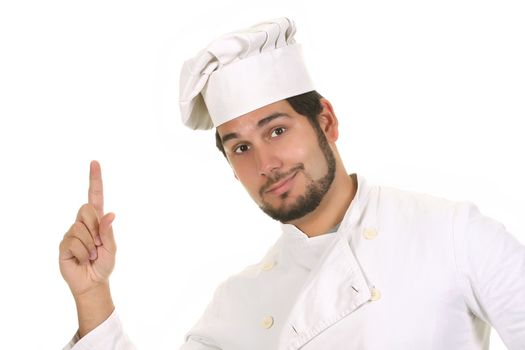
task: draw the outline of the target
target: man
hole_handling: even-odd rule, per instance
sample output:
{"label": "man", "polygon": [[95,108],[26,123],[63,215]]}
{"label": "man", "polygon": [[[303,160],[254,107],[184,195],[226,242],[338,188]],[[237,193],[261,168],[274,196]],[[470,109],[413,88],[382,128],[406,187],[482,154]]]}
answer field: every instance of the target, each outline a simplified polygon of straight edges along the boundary
{"label": "man", "polygon": [[[509,349],[525,349],[525,249],[497,222],[481,214],[474,205],[370,185],[358,174],[348,175],[335,145],[338,138],[338,120],[330,103],[316,92],[301,58],[300,48],[294,41],[295,26],[289,19],[283,18],[220,37],[184,65],[181,76],[181,112],[186,125],[195,129],[208,129],[215,126],[217,144],[240,182],[263,212],[282,222],[283,234],[262,260],[221,284],[204,314],[186,337],[182,350],[236,349],[488,349],[490,325],[496,328]],[[65,236],[60,247],[60,269],[75,298],[80,329],[66,349],[134,349],[124,334],[112,302],[108,281],[115,260],[115,243],[111,226],[114,214],[104,214],[101,172],[97,162],[91,162],[89,202],[80,208],[77,220]]]}

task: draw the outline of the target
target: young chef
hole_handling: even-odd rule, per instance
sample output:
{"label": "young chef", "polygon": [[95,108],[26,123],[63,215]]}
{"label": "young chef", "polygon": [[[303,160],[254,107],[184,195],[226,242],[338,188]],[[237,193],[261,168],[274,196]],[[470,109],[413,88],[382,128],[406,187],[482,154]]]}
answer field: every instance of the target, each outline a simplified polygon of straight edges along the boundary
{"label": "young chef", "polygon": [[[348,349],[488,349],[491,326],[495,328],[509,349],[525,349],[525,248],[496,221],[481,214],[473,204],[457,202],[370,184],[360,175],[347,173],[337,150],[338,120],[329,101],[318,94],[303,62],[300,47],[294,40],[295,26],[288,18],[281,18],[222,36],[184,64],[181,75],[180,106],[184,123],[192,129],[216,128],[217,144],[236,176],[255,202],[264,212],[282,223],[282,235],[258,264],[248,267],[220,285],[202,317],[186,336],[181,350],[302,349],[307,350]],[[77,219],[60,244],[60,267],[76,301],[80,330],[65,349],[135,349],[123,330],[112,302],[108,281],[115,262],[115,243],[111,226],[114,214],[104,214],[101,172],[98,162],[91,162],[89,203],[80,208]]]}

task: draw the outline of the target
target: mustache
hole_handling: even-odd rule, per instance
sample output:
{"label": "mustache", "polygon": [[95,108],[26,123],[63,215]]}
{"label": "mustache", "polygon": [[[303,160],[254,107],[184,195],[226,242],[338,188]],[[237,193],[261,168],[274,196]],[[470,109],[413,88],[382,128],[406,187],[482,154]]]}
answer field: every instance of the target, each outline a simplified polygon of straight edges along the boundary
{"label": "mustache", "polygon": [[270,178],[269,176],[267,182],[260,188],[259,192],[260,196],[276,183],[285,178],[298,171],[304,171],[304,165],[303,163],[299,163],[299,164],[293,167],[293,168],[286,172],[275,172]]}

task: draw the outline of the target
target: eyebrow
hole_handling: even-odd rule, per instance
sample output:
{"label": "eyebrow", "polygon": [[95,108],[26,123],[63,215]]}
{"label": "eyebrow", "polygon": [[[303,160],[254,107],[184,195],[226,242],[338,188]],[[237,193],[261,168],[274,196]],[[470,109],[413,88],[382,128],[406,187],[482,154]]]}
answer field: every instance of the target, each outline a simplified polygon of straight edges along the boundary
{"label": "eyebrow", "polygon": [[[257,127],[260,128],[266,125],[273,120],[277,118],[284,117],[290,117],[288,114],[279,112],[275,112],[266,117],[263,118],[257,122]],[[235,132],[234,132],[224,135],[221,139],[221,140],[223,144],[233,139],[239,138],[239,134]]]}

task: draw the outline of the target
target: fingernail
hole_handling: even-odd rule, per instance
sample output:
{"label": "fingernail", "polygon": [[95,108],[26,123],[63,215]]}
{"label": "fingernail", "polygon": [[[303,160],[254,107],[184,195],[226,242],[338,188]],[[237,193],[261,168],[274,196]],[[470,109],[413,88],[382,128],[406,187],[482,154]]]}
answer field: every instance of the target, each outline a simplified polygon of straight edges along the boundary
{"label": "fingernail", "polygon": [[97,259],[97,251],[98,250],[94,249],[90,252],[90,260],[94,260]]}
{"label": "fingernail", "polygon": [[95,238],[95,245],[97,246],[101,246],[102,244],[101,240],[100,235],[97,235]]}

